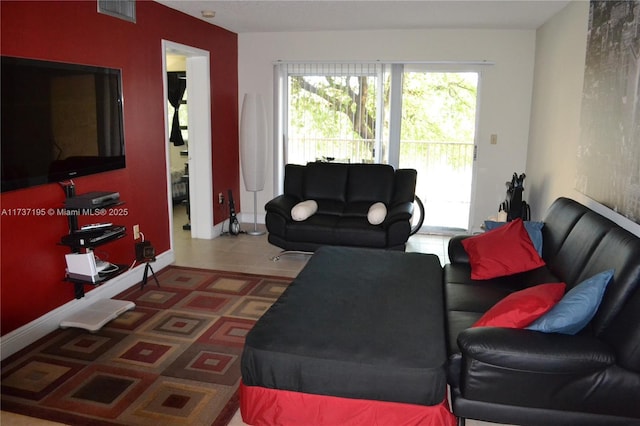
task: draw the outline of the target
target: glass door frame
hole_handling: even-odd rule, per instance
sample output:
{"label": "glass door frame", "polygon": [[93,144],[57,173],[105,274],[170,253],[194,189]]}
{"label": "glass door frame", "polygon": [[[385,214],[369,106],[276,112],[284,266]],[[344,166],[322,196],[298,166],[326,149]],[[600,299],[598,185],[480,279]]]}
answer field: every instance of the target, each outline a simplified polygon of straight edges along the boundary
{"label": "glass door frame", "polygon": [[472,213],[474,207],[476,190],[476,170],[480,116],[480,110],[482,79],[482,66],[493,64],[484,62],[478,63],[449,63],[411,62],[409,63],[395,63],[391,65],[390,75],[391,81],[390,108],[389,133],[389,163],[396,168],[400,168],[400,150],[401,142],[403,77],[405,72],[467,73],[474,73],[478,74],[477,86],[473,145],[474,149],[471,174],[469,212],[466,231],[471,229]]}
{"label": "glass door frame", "polygon": [[[380,70],[378,81],[378,125],[376,129],[376,139],[375,162],[379,163],[384,161],[382,118],[384,114],[384,108],[382,95],[382,88],[384,84],[384,73],[390,73],[390,108],[387,162],[395,168],[399,168],[400,154],[400,143],[402,112],[402,81],[405,70],[412,71],[437,72],[473,72],[478,74],[474,140],[474,151],[472,167],[471,191],[467,229],[471,229],[471,213],[474,209],[476,189],[476,169],[482,85],[482,68],[495,63],[484,61],[411,61],[395,62],[367,61],[368,62],[377,62],[383,65]],[[286,68],[287,61],[279,61],[274,64],[274,101],[273,105],[274,115],[273,137],[274,143],[274,195],[282,194],[284,190],[284,166],[287,162],[288,120],[288,76]],[[359,61],[342,61],[347,64]],[[315,61],[305,61],[311,63]],[[334,63],[335,61],[325,61]]]}

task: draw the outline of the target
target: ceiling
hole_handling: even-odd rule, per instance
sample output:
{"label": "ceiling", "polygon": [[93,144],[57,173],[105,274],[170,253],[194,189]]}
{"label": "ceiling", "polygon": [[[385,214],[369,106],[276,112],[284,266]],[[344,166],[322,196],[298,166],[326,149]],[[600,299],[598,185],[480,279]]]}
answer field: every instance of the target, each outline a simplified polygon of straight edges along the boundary
{"label": "ceiling", "polygon": [[[568,4],[569,0],[544,0],[540,1],[518,0],[416,0],[411,1],[397,0],[306,0],[302,1],[260,0],[256,1],[244,0],[225,1],[209,0],[155,0],[162,4],[236,33],[308,31],[373,30],[441,29],[536,29]],[[215,18],[202,18],[202,11],[215,11]]]}

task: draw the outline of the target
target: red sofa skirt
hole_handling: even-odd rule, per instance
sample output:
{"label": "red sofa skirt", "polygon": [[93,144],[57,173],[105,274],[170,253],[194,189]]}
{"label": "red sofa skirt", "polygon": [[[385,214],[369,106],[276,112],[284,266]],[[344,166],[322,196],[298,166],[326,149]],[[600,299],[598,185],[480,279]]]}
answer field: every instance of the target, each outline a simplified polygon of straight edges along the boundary
{"label": "red sofa skirt", "polygon": [[240,408],[243,421],[252,426],[298,426],[303,425],[326,426],[429,426],[456,426],[456,417],[451,413],[446,395],[441,404],[429,406],[392,402],[365,400],[319,395],[245,385],[240,383]]}

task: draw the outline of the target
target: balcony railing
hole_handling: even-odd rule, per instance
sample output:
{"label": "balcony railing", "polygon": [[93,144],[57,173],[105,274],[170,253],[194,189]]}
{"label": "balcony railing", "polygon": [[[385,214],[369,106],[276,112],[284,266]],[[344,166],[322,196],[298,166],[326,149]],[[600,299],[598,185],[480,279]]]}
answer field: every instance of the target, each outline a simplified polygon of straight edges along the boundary
{"label": "balcony railing", "polygon": [[328,138],[289,138],[288,143],[288,156],[287,160],[289,163],[304,164],[311,161],[315,161],[329,158],[337,162],[366,163],[373,162],[374,158],[373,152],[375,145],[375,141],[362,139],[356,140]]}
{"label": "balcony railing", "polygon": [[[419,141],[401,141],[400,150],[400,167],[417,169],[418,173],[416,193],[422,200],[425,206],[425,219],[424,226],[429,229],[449,229],[464,230],[468,229],[474,146],[472,142],[466,143]],[[375,140],[320,139],[303,138],[299,139],[289,139],[287,163],[305,164],[310,161],[322,160],[357,163],[374,161]]]}
{"label": "balcony railing", "polygon": [[421,198],[425,206],[425,215],[424,228],[432,231],[455,232],[468,229],[473,167],[474,143],[450,143],[415,141],[402,141],[400,152],[400,167],[418,169],[418,180],[415,193]]}

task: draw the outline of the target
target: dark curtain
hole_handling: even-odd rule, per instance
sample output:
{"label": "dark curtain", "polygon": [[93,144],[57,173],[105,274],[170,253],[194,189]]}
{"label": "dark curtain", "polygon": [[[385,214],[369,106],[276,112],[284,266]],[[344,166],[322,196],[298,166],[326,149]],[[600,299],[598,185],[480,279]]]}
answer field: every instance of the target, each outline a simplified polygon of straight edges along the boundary
{"label": "dark curtain", "polygon": [[175,146],[186,145],[180,129],[179,116],[179,110],[184,93],[186,89],[186,76],[185,72],[167,72],[168,86],[168,99],[170,103],[175,109],[172,121],[170,140]]}

